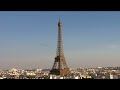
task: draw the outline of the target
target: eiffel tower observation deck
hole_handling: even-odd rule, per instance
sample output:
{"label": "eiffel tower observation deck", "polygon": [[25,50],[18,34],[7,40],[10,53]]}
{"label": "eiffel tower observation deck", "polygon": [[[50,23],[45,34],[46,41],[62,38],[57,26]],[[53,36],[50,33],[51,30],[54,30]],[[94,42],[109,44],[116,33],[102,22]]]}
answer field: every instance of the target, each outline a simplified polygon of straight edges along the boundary
{"label": "eiffel tower observation deck", "polygon": [[68,67],[67,66],[64,55],[63,45],[61,44],[63,44],[62,41],[62,23],[60,19],[59,18],[58,27],[58,37],[57,48],[55,60],[53,65],[52,69],[51,69],[49,74],[52,75],[66,76],[68,76],[70,72]]}

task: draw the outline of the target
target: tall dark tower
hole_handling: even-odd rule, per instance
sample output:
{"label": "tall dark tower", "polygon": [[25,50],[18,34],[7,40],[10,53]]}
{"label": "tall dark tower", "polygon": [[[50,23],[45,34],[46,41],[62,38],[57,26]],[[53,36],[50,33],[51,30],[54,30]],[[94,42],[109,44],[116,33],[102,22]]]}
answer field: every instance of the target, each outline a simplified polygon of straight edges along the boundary
{"label": "tall dark tower", "polygon": [[62,43],[62,23],[59,18],[58,27],[58,37],[57,50],[55,59],[51,72],[50,70],[50,74],[55,75],[65,76],[69,75],[69,68],[68,68],[65,60],[63,48]]}

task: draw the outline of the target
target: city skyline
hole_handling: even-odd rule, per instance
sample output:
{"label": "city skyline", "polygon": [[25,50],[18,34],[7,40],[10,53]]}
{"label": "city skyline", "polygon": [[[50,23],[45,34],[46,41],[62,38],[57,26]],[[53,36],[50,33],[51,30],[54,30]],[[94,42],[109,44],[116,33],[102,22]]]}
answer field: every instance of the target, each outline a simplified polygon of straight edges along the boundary
{"label": "city skyline", "polygon": [[2,12],[1,10],[0,15],[0,69],[8,69],[13,67],[26,69],[26,68],[30,69],[35,68],[47,68],[51,69],[53,64],[56,53],[57,43],[57,29],[58,31],[57,25],[59,18],[60,17],[63,24],[62,30],[63,34],[63,42],[64,52],[66,60],[68,67],[72,68],[86,67],[84,68],[90,67],[94,67],[103,66],[101,67],[110,66],[120,66],[120,55],[119,57],[120,51],[120,20],[119,15],[120,17],[120,12],[110,11],[111,12],[105,11],[68,11],[34,11],[26,12],[20,11],[8,12]]}

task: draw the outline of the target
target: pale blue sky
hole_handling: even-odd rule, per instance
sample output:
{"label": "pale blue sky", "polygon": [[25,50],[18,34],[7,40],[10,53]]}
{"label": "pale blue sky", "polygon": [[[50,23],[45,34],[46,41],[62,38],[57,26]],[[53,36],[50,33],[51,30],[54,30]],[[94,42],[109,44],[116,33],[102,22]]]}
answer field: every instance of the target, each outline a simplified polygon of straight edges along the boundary
{"label": "pale blue sky", "polygon": [[16,68],[22,68],[24,69],[29,68],[29,69],[36,68],[52,68],[52,67],[56,53],[57,41],[57,33],[58,29],[57,25],[60,15],[63,25],[62,29],[63,35],[63,42],[64,52],[66,60],[68,67],[74,68],[85,67],[111,66],[120,66],[120,12],[118,11],[28,11],[1,11],[0,14],[0,69],[8,69],[13,67]]}

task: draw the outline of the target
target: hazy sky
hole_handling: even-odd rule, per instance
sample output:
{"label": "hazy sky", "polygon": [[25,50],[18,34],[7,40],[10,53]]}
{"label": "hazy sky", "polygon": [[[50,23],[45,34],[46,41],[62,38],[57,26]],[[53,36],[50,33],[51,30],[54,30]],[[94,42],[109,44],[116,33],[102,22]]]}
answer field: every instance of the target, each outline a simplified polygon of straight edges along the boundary
{"label": "hazy sky", "polygon": [[63,42],[64,52],[66,60],[68,67],[75,68],[83,67],[87,68],[88,67],[109,66],[120,66],[120,12],[112,11],[70,11],[72,12],[66,11],[30,11],[32,12],[24,11],[10,11],[2,12],[1,10],[0,15],[0,69],[20,68],[25,69],[30,68],[28,69],[37,68],[52,68],[55,56],[56,55],[57,41],[58,26],[57,26],[59,18],[60,15],[63,25],[62,29],[63,35]]}

